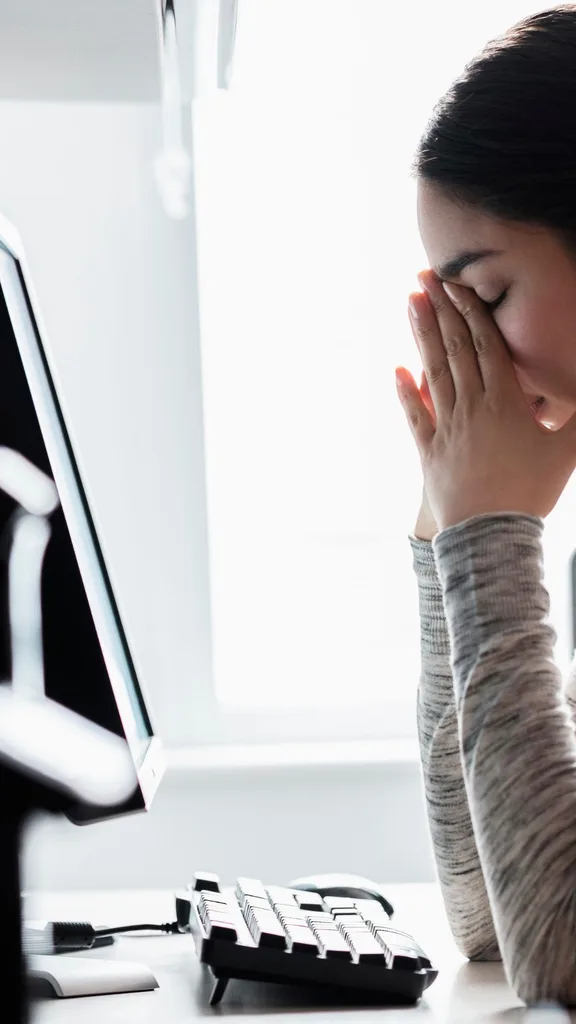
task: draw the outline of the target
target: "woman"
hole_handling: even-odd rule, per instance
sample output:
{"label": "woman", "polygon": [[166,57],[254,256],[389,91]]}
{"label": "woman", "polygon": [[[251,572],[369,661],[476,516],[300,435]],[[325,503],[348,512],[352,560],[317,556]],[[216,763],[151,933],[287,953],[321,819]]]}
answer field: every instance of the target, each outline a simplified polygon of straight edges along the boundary
{"label": "woman", "polygon": [[419,275],[422,292],[410,295],[410,320],[424,368],[421,390],[407,371],[401,370],[397,389],[421,457],[426,495],[411,542],[420,598],[422,670],[418,699],[418,726],[429,822],[446,910],[460,950],[472,960],[502,960],[510,983],[527,1004],[546,999],[576,1006],[576,668],[565,691],[552,654],[557,635],[549,622],[549,596],[543,585],[542,522],[555,505],[576,465],[576,7],[564,4],[526,18],[484,48],[437,106],[416,154],[419,229],[432,268]]}

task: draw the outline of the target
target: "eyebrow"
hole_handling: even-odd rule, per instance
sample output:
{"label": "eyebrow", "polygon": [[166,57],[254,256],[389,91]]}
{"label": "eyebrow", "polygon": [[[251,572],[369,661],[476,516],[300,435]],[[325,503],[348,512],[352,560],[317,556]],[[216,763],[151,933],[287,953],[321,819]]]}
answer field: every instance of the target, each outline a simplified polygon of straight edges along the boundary
{"label": "eyebrow", "polygon": [[452,259],[433,269],[440,279],[460,276],[463,270],[469,266],[474,265],[488,257],[501,254],[504,250],[486,249],[472,251],[464,251],[460,253]]}

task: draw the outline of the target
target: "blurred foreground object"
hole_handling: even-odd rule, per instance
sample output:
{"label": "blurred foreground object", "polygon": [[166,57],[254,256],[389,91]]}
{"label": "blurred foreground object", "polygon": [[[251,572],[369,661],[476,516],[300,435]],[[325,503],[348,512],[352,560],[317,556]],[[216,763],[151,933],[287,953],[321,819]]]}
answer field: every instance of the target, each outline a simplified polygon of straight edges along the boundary
{"label": "blurred foreground object", "polygon": [[[174,0],[158,0],[158,27],[160,54],[162,145],[154,163],[154,170],[162,201],[167,214],[174,219],[184,219],[190,211],[190,195],[192,188],[192,159],[184,144],[183,127],[184,105],[180,61],[183,48],[192,62],[192,102],[216,89],[230,89],[237,19],[237,0],[183,0],[175,6]],[[180,50],[178,43],[180,18],[175,11],[182,9],[185,1],[187,38],[180,37]]]}
{"label": "blurred foreground object", "polygon": [[136,788],[137,780],[127,742],[45,696],[42,645],[41,579],[43,558],[51,535],[48,517],[60,504],[54,482],[25,458],[8,448],[0,448],[0,487],[18,503],[9,526],[12,535],[8,564],[10,642],[12,654],[12,678],[0,683],[0,905],[4,914],[0,934],[0,961],[3,965],[5,993],[3,1020],[8,1024],[24,1024],[27,1020],[25,977],[21,940],[19,853],[23,827],[28,816],[35,811],[65,811],[71,803],[84,802],[106,806],[127,800]]}

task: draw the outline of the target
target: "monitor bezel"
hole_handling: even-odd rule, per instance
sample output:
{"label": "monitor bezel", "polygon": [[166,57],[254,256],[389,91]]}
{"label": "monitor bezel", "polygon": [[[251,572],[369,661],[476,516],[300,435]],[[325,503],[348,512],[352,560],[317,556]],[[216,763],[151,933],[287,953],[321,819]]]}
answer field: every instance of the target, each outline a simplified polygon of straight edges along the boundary
{"label": "monitor bezel", "polygon": [[[47,336],[19,235],[14,226],[0,213],[0,283],[40,427],[96,630],[125,738],[130,750],[138,780],[138,788],[129,802],[121,808],[81,807],[71,810],[69,818],[80,824],[148,808],[164,771],[162,745],[153,728],[145,687],[139,678],[116,599],[73,445],[49,349],[45,342]],[[127,671],[140,698],[141,712],[150,737],[147,741],[136,737],[131,727],[134,718],[124,678]]]}

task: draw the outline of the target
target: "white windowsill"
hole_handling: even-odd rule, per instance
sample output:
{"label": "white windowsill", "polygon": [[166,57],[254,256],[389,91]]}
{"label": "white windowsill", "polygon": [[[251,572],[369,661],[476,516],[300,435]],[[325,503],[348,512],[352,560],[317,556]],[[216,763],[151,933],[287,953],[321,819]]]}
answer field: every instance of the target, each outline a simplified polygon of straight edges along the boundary
{"label": "white windowsill", "polygon": [[275,745],[215,745],[202,747],[184,746],[165,750],[166,769],[171,772],[195,772],[281,768],[358,766],[369,765],[419,764],[419,747],[416,739],[381,739],[383,740],[305,743],[279,743]]}

